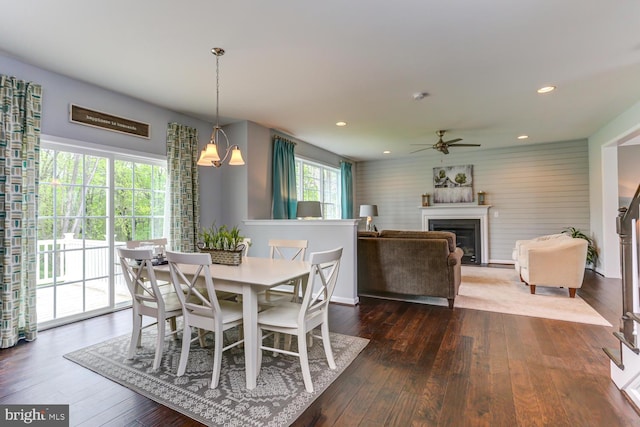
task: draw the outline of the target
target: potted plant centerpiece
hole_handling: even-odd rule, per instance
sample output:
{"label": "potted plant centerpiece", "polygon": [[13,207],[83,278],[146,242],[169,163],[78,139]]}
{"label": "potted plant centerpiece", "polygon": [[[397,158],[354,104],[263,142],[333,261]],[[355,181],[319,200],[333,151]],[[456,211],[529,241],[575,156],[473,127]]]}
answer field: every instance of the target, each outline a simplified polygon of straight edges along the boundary
{"label": "potted plant centerpiece", "polygon": [[218,227],[214,223],[211,227],[205,228],[199,233],[200,240],[197,245],[199,251],[209,253],[213,263],[229,265],[239,265],[242,261],[242,255],[245,248],[243,243],[244,237],[240,233],[238,226],[234,226],[230,229],[225,225]]}

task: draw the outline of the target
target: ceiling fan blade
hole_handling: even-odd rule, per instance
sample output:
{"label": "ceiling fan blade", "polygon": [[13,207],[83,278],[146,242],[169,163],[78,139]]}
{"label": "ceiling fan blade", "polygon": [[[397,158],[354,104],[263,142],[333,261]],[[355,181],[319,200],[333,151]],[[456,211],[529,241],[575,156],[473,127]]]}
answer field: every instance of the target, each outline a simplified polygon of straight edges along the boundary
{"label": "ceiling fan blade", "polygon": [[454,145],[450,145],[450,147],[477,147],[482,146],[479,144],[452,144]]}
{"label": "ceiling fan blade", "polygon": [[462,138],[458,138],[444,142],[447,144],[450,144],[455,143],[459,141],[462,141]]}
{"label": "ceiling fan blade", "polygon": [[444,154],[449,154],[448,147],[446,145],[442,145],[438,150]]}
{"label": "ceiling fan blade", "polygon": [[412,154],[426,150],[430,149],[431,148],[433,147],[424,147],[426,148],[422,148],[411,152],[409,153]]}
{"label": "ceiling fan blade", "polygon": [[423,146],[427,145],[432,146],[432,144],[418,143],[413,143],[409,145],[416,146]]}

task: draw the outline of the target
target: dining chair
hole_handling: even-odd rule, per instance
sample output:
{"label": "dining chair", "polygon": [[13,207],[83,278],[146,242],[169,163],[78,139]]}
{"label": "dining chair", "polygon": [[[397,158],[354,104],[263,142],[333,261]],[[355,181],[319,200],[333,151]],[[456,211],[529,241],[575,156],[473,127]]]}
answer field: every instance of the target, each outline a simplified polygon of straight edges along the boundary
{"label": "dining chair", "polygon": [[155,239],[135,240],[130,240],[126,242],[126,247],[129,249],[133,249],[138,248],[142,246],[153,246],[155,254],[153,255],[163,254],[166,252],[166,248],[168,244],[167,238],[153,238]]}
{"label": "dining chair", "polygon": [[[167,238],[153,238],[155,239],[137,240],[130,240],[126,242],[126,248],[130,249],[143,248],[148,248],[152,247],[152,252],[155,257],[164,257],[166,253],[166,248],[168,244]],[[160,287],[161,292],[165,292],[168,288],[168,291],[172,291],[172,287],[169,282],[159,280],[157,282]]]}
{"label": "dining chair", "polygon": [[[311,269],[301,303],[291,302],[282,303],[258,313],[258,327],[261,340],[258,361],[258,368],[260,367],[262,356],[262,350],[297,356],[300,361],[306,392],[313,392],[313,387],[310,371],[307,346],[307,334],[313,331],[316,327],[321,326],[321,335],[314,337],[322,339],[324,350],[330,369],[336,369],[330,341],[328,319],[328,309],[330,300],[336,285],[342,251],[341,247],[333,250],[312,253],[310,257]],[[264,345],[264,339],[269,335],[264,335],[263,331],[286,334],[297,337],[298,351],[296,352],[289,349],[280,349],[276,343],[272,346]]]}
{"label": "dining chair", "polygon": [[[200,339],[202,345],[202,331],[214,331],[214,359],[213,370],[210,388],[217,388],[219,381],[223,352],[242,343],[241,338],[223,348],[224,331],[242,325],[243,316],[242,305],[228,300],[219,300],[216,295],[215,288],[210,270],[211,259],[208,253],[184,253],[168,251],[167,256],[171,278],[181,304],[184,322],[181,352],[177,375],[181,377],[185,373],[191,342]],[[198,336],[191,340],[191,328],[198,328]],[[199,282],[200,277],[204,279],[204,288]],[[192,266],[187,275],[184,269]]]}
{"label": "dining chair", "polygon": [[[308,240],[294,240],[272,239],[268,241],[270,259],[283,259],[303,261],[305,256],[308,245]],[[294,301],[299,301],[300,290],[303,279],[296,280],[284,283],[265,291],[263,295],[260,294],[259,303],[263,305],[270,306],[278,303],[283,300]]]}
{"label": "dining chair", "polygon": [[135,354],[136,348],[141,346],[142,330],[152,325],[142,326],[143,315],[156,319],[157,331],[156,348],[153,366],[154,371],[158,369],[161,361],[166,333],[166,321],[170,320],[171,335],[177,333],[176,318],[182,315],[182,310],[180,302],[176,293],[165,290],[160,290],[152,265],[153,253],[151,249],[134,249],[118,248],[119,262],[128,288],[132,297],[133,327],[128,355],[128,359],[132,359]]}
{"label": "dining chair", "polygon": [[244,257],[248,256],[249,248],[251,246],[252,242],[251,243],[251,238],[244,238],[242,241],[243,248],[243,252],[242,256]]}

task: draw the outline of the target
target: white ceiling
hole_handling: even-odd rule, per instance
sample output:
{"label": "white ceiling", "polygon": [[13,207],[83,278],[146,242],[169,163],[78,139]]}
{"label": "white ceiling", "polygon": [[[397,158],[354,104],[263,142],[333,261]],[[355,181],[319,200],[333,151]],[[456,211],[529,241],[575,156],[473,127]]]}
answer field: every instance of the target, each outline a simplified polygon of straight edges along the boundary
{"label": "white ceiling", "polygon": [[[392,150],[391,157],[409,156],[414,143],[435,143],[437,129],[449,129],[445,139],[463,138],[465,143],[478,143],[487,148],[585,138],[640,100],[640,2],[629,0],[407,0],[400,1],[358,0],[247,0],[225,1],[203,0],[111,0],[103,2],[80,0],[0,0],[0,50],[22,61],[196,117],[215,121],[215,57],[210,53],[211,47],[223,47],[227,52],[220,60],[220,111],[222,123],[248,119],[355,160],[383,158],[382,150]],[[548,84],[559,87],[554,93],[539,96],[535,89]],[[416,102],[412,95],[425,90],[430,96]],[[426,150],[414,156],[443,156],[434,150]],[[525,143],[516,139],[520,133],[531,136]],[[334,126],[339,119],[349,123],[345,128]]]}

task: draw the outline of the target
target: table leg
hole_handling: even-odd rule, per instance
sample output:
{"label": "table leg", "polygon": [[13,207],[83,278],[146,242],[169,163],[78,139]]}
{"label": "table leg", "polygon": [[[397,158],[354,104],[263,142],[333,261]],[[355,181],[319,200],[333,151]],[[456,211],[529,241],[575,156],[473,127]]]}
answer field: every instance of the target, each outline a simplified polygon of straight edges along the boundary
{"label": "table leg", "polygon": [[249,284],[243,287],[243,321],[245,361],[246,385],[247,389],[253,389],[256,387],[258,371],[257,373],[258,341],[257,314],[258,314],[257,294]]}

